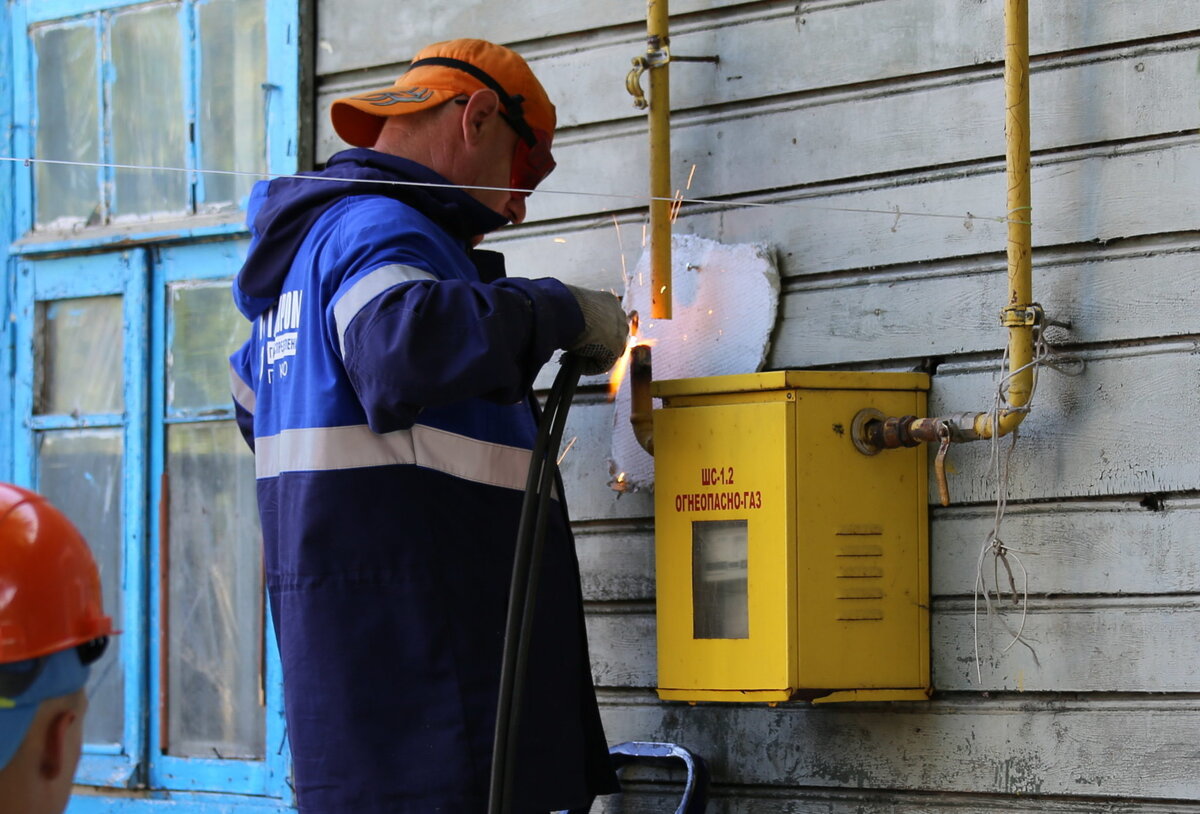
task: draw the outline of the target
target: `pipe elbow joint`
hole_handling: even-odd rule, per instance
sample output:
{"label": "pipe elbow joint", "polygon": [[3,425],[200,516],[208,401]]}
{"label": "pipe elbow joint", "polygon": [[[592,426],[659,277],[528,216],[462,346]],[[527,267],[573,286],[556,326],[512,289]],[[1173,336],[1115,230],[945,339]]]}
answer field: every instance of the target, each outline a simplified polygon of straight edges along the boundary
{"label": "pipe elbow joint", "polygon": [[653,432],[653,410],[650,389],[652,378],[652,369],[651,348],[647,345],[635,345],[631,351],[630,369],[631,401],[630,422],[636,439],[647,453],[654,455]]}

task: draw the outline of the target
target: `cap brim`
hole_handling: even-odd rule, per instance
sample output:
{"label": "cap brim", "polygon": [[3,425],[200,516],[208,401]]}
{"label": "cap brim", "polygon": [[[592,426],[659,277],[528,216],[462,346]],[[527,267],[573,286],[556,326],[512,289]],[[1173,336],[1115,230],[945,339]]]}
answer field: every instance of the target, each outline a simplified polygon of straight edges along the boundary
{"label": "cap brim", "polygon": [[0,770],[4,769],[15,755],[23,740],[38,709],[38,704],[27,705],[23,704],[10,708],[0,707]]}
{"label": "cap brim", "polygon": [[330,109],[331,121],[338,136],[351,145],[359,147],[373,147],[387,117],[425,111],[461,94],[463,91],[422,87],[393,87],[335,100]]}
{"label": "cap brim", "polygon": [[69,695],[80,690],[85,686],[89,673],[88,667],[82,664],[74,647],[47,656],[44,665],[34,682],[18,696],[12,699],[0,698],[0,769],[4,768],[13,757],[23,740],[40,704],[48,699]]}

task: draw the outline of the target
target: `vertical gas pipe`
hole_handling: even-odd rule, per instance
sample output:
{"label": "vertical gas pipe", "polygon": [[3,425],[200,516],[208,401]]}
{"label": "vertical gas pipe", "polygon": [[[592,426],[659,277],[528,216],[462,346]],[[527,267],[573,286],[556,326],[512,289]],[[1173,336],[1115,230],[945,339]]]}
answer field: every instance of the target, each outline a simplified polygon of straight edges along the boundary
{"label": "vertical gas pipe", "polygon": [[995,429],[1001,436],[1015,429],[1023,419],[1032,393],[1035,307],[1032,301],[1032,221],[1030,175],[1030,148],[1028,0],[1005,0],[1005,54],[1006,146],[1008,225],[1007,261],[1008,271],[1008,287],[1006,305],[1002,310],[1002,324],[1009,329],[1009,378],[1006,399],[1008,406],[994,420],[988,413],[976,418],[974,430],[982,438],[991,438]]}
{"label": "vertical gas pipe", "polygon": [[672,314],[671,265],[671,222],[670,218],[671,178],[668,0],[647,0],[647,61],[649,70],[650,192],[650,241],[652,289],[651,296],[651,316],[656,319],[670,319]]}
{"label": "vertical gas pipe", "polygon": [[986,439],[1013,431],[1023,420],[1033,390],[1034,328],[1041,317],[1041,307],[1032,301],[1032,222],[1031,213],[1028,0],[1005,0],[1005,47],[1006,155],[1008,190],[1008,283],[1006,304],[1001,313],[1001,324],[1008,328],[1009,374],[1005,398],[1007,406],[995,416],[989,412],[967,412],[934,417],[886,417],[871,410],[861,411],[854,421],[853,441],[864,454],[927,442],[959,442]]}

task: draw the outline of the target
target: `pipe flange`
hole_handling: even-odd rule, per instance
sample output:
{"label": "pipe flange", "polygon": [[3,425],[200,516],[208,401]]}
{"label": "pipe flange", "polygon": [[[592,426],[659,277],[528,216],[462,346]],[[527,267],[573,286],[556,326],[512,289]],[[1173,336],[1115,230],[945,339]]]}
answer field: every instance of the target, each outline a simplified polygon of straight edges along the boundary
{"label": "pipe flange", "polygon": [[878,454],[881,450],[867,439],[866,428],[868,423],[872,421],[885,421],[886,415],[876,408],[864,408],[855,415],[851,427],[851,437],[855,447],[860,453],[870,456]]}

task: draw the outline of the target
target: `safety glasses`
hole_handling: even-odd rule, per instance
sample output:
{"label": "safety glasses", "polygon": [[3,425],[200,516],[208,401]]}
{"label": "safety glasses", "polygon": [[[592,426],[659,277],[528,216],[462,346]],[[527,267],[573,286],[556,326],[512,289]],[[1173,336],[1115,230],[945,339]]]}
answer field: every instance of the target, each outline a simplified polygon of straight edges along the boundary
{"label": "safety glasses", "polygon": [[[551,152],[552,134],[540,129],[531,128],[522,116],[513,114],[502,110],[499,115],[519,136],[514,152],[510,178],[510,186],[512,190],[527,197],[557,166]],[[515,108],[519,109],[521,97],[507,97]],[[468,101],[467,97],[461,96],[454,99],[455,104],[466,105]]]}
{"label": "safety glasses", "polygon": [[[513,125],[519,136],[513,157],[510,184],[513,189],[526,195],[530,194],[556,167],[556,163],[551,153],[552,135],[540,129],[524,128],[533,139],[532,143],[521,133],[521,129]],[[512,123],[506,115],[505,120]]]}

